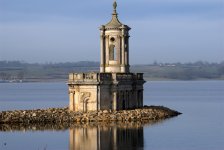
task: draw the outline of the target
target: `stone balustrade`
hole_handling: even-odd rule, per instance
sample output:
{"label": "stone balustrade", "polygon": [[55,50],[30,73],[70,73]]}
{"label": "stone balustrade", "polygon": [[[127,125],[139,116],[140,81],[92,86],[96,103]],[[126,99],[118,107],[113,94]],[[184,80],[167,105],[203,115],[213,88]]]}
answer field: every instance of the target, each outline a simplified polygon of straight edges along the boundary
{"label": "stone balustrade", "polygon": [[69,81],[67,82],[94,82],[107,81],[111,81],[112,77],[112,74],[110,73],[70,73],[69,76]]}
{"label": "stone balustrade", "polygon": [[69,76],[69,81],[67,82],[92,82],[109,81],[128,81],[139,80],[143,80],[143,73],[136,73],[138,74],[130,73],[96,73],[92,72],[94,73],[70,73]]}
{"label": "stone balustrade", "polygon": [[138,74],[130,73],[116,73],[114,77],[113,75],[114,79],[114,80],[119,81],[130,81],[139,80],[143,80],[143,73],[136,73]]}

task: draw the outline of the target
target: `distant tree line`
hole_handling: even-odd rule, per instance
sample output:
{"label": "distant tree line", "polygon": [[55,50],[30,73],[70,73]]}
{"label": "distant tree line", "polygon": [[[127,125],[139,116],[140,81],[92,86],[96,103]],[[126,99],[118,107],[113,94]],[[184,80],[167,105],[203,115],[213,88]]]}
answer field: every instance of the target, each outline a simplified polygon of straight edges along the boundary
{"label": "distant tree line", "polygon": [[28,63],[20,61],[0,61],[0,80],[6,81],[13,80],[23,80],[28,82],[31,81],[39,81],[62,80],[66,80],[68,76],[68,73],[73,72],[81,72],[94,71],[98,71],[99,67],[99,62],[83,61],[77,62],[71,63],[73,62],[59,63]]}
{"label": "distant tree line", "polygon": [[[0,61],[0,80],[4,81],[15,80],[23,80],[28,82],[31,81],[41,81],[62,80],[66,81],[68,77],[68,73],[73,72],[98,72],[100,66],[99,62],[86,61],[76,62],[54,63],[29,63],[18,61]],[[144,73],[145,79],[150,80],[172,79],[177,80],[186,80],[209,79],[224,79],[224,61],[219,63],[211,63],[199,61],[192,63],[164,63],[154,62],[153,64],[141,65],[131,65],[131,72],[140,72]]]}
{"label": "distant tree line", "polygon": [[186,80],[208,79],[224,79],[224,61],[220,63],[211,63],[199,61],[198,62],[192,63],[160,63],[154,62],[153,64],[149,65],[142,65],[138,66],[138,65],[132,67],[132,70],[137,72],[142,71],[145,75],[145,77],[150,78],[167,79]]}

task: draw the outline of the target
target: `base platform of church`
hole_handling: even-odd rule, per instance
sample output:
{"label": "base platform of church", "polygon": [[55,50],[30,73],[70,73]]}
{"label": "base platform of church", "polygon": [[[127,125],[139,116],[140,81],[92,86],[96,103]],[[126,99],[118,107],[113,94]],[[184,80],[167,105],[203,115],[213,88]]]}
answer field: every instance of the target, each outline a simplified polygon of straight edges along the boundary
{"label": "base platform of church", "polygon": [[69,111],[68,107],[64,108],[51,108],[47,109],[27,110],[4,111],[0,112],[0,128],[4,126],[2,125],[9,124],[37,124],[46,123],[44,124],[53,123],[57,124],[64,123],[83,123],[83,124],[95,122],[95,123],[99,122],[139,122],[156,121],[164,119],[173,117],[182,114],[174,110],[161,106],[145,106],[145,107],[137,109],[129,110],[124,110],[116,111],[108,110],[90,111],[85,113],[83,112],[77,112]]}

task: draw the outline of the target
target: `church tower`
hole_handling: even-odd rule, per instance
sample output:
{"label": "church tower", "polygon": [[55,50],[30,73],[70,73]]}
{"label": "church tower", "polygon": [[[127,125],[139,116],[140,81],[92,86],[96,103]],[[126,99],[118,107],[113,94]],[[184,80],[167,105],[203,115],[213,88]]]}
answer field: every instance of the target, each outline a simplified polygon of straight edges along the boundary
{"label": "church tower", "polygon": [[117,11],[116,12],[117,5],[116,0],[113,5],[113,9],[112,18],[110,22],[105,25],[100,26],[101,37],[100,42],[101,40],[101,55],[100,72],[102,73],[106,72],[111,73],[128,73],[129,71],[129,31],[131,28],[126,25],[123,24],[119,21]]}
{"label": "church tower", "polygon": [[99,110],[112,110],[114,111],[119,110],[139,108],[143,107],[143,85],[145,82],[143,78],[143,73],[131,73],[129,70],[129,33],[130,27],[121,23],[118,19],[118,15],[116,10],[117,6],[116,0],[113,4],[113,9],[112,18],[110,22],[105,25],[102,25],[100,29],[101,34],[100,39],[101,44],[100,45],[101,49],[100,72],[80,73],[70,73],[68,82],[69,92],[69,110],[72,111],[83,111],[83,112]]}

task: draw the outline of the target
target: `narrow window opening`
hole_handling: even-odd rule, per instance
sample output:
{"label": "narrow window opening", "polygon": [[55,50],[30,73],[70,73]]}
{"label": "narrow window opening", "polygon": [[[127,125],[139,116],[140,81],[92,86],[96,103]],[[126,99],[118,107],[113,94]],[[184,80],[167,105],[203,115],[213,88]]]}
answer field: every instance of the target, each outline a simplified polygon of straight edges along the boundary
{"label": "narrow window opening", "polygon": [[116,50],[115,45],[110,45],[109,52],[109,60],[116,60]]}

